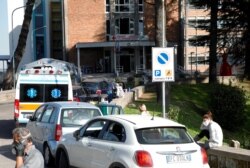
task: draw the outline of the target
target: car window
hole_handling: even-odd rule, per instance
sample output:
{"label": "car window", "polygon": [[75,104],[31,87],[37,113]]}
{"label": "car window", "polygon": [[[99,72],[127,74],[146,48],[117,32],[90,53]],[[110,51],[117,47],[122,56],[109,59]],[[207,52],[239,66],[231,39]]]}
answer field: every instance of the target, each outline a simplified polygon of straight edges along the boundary
{"label": "car window", "polygon": [[101,113],[98,109],[84,108],[66,108],[68,109],[63,109],[61,113],[62,113],[62,126],[65,127],[69,127],[80,126],[84,124],[90,119],[94,117],[102,115],[101,114]]}
{"label": "car window", "polygon": [[101,131],[104,127],[107,122],[104,120],[96,120],[92,122],[85,127],[83,127],[80,131],[80,137],[85,137],[98,138],[100,133],[101,133]]}
{"label": "car window", "polygon": [[124,142],[126,138],[126,135],[124,127],[122,125],[115,122],[113,122],[110,124],[109,125],[107,129],[104,133],[103,137],[101,137],[105,140],[111,141]]}
{"label": "car window", "polygon": [[116,115],[121,113],[120,110],[120,108],[118,107],[114,107],[112,113],[112,115]]}
{"label": "car window", "polygon": [[191,138],[186,131],[186,129],[182,127],[161,127],[157,128],[148,128],[136,130],[136,134],[138,142],[142,144],[175,144],[188,143],[192,143],[192,139]]}
{"label": "car window", "polygon": [[41,115],[44,110],[46,106],[47,105],[43,105],[39,107],[34,114],[33,118],[37,121],[39,121],[41,119]]}
{"label": "car window", "polygon": [[48,106],[43,113],[41,120],[41,122],[45,122],[48,123],[53,112],[54,108],[52,106]]}

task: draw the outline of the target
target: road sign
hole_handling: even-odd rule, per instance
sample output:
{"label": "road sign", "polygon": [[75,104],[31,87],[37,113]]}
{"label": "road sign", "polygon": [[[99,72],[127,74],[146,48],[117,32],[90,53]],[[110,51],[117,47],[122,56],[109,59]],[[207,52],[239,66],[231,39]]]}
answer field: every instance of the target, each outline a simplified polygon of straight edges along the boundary
{"label": "road sign", "polygon": [[153,47],[152,50],[152,81],[155,82],[171,81],[175,81],[174,74],[175,73],[174,66],[174,49],[173,47],[167,48]]}

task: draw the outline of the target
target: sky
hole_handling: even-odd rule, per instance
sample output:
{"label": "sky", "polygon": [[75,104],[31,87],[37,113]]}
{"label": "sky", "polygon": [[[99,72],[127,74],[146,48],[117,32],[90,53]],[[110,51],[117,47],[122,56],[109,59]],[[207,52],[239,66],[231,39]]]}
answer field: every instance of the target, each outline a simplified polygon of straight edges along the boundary
{"label": "sky", "polygon": [[8,21],[7,0],[0,0],[0,56],[3,55],[9,55],[10,50],[9,49],[9,40],[8,25]]}

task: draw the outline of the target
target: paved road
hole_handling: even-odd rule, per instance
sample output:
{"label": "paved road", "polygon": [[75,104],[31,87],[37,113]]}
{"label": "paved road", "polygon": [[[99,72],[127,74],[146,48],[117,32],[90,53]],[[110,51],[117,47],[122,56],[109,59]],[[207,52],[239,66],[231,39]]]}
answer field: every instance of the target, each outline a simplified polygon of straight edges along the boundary
{"label": "paved road", "polygon": [[15,166],[15,158],[12,154],[11,152],[11,148],[10,144],[12,143],[12,131],[14,127],[13,116],[13,105],[12,103],[10,104],[0,104],[0,168],[14,168]]}

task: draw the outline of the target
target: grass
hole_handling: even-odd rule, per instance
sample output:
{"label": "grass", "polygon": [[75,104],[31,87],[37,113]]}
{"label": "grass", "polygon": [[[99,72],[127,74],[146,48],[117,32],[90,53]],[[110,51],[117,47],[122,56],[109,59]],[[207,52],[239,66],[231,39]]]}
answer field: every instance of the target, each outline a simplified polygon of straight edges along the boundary
{"label": "grass", "polygon": [[[184,124],[187,128],[191,136],[195,136],[200,130],[199,130],[202,119],[202,114],[207,111],[208,107],[207,103],[209,99],[208,93],[210,92],[211,88],[209,84],[183,84],[179,85],[175,84],[171,84],[170,94],[169,109],[170,110],[176,115],[173,119],[180,123]],[[250,130],[250,80],[239,84],[238,86],[245,90],[247,97],[247,107],[246,111],[247,111],[248,120],[246,126],[241,129],[246,131],[234,132],[230,132],[226,130],[223,130],[224,136],[224,143],[227,144],[233,139],[235,140],[239,140],[244,147],[250,147],[249,140],[250,139],[248,130]],[[126,113],[131,114],[139,113],[138,106],[143,103],[147,106],[148,111],[152,114],[159,116],[163,116],[162,111],[162,105],[159,103],[157,103],[156,94],[152,88],[151,88],[139,99],[126,107],[125,110]]]}

